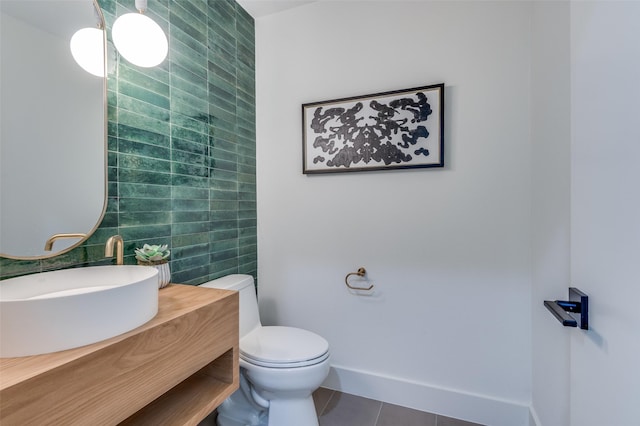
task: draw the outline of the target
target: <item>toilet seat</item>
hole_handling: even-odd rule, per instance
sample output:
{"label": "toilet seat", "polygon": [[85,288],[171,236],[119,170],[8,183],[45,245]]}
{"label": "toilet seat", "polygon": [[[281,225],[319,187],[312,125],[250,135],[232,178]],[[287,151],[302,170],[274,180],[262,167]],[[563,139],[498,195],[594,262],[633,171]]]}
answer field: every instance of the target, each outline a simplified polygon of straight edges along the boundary
{"label": "toilet seat", "polygon": [[240,340],[240,358],[251,364],[272,368],[293,368],[314,365],[324,361],[329,357],[329,346],[327,341],[319,335],[303,329],[279,326],[266,326],[256,328]]}

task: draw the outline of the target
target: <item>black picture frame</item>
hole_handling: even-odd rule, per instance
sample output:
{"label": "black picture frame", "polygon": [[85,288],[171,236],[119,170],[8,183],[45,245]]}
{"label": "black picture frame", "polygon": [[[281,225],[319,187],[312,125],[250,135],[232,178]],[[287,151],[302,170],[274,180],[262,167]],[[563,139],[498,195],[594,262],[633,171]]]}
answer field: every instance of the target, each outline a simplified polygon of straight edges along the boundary
{"label": "black picture frame", "polygon": [[302,110],[303,174],[309,174],[419,168],[431,168],[444,167],[444,83],[420,87],[303,104]]}

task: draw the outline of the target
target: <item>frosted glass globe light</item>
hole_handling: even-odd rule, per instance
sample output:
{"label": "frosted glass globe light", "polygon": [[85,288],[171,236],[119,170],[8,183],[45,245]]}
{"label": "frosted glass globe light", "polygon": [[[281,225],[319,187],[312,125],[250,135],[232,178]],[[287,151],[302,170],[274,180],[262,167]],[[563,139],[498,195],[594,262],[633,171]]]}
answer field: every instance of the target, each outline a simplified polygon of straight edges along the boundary
{"label": "frosted glass globe light", "polygon": [[142,67],[153,67],[163,62],[167,55],[168,51],[168,42],[166,36],[160,26],[150,18],[140,13],[129,13],[121,16],[114,22],[112,29],[112,37],[115,47],[124,58],[135,65]]}
{"label": "frosted glass globe light", "polygon": [[84,28],[77,31],[72,37],[70,41],[70,50],[75,61],[86,71],[96,76],[101,77],[105,77],[105,69],[103,41],[103,31],[98,28]]}

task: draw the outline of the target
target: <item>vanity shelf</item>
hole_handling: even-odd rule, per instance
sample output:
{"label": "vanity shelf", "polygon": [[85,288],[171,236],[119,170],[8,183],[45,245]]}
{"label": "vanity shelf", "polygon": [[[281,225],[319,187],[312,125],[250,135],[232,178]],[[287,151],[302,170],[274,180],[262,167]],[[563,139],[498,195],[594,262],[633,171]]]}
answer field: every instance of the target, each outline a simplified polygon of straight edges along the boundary
{"label": "vanity shelf", "polygon": [[25,357],[0,359],[0,423],[4,426],[32,424],[151,425],[196,425],[238,388],[239,373],[238,330],[238,293],[230,291],[172,284],[160,290],[158,314],[149,322],[129,332],[104,341],[78,348],[49,354]]}

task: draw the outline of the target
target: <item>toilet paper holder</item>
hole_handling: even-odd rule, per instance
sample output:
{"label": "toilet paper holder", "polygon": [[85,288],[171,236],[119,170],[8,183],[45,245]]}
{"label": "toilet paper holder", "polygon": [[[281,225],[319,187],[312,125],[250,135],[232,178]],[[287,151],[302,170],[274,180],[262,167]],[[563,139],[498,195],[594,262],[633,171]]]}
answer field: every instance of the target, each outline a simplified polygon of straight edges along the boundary
{"label": "toilet paper holder", "polygon": [[354,290],[361,290],[366,291],[370,290],[374,287],[372,283],[369,287],[362,287],[352,286],[349,282],[349,277],[353,275],[356,275],[360,277],[364,277],[366,273],[366,271],[364,267],[360,267],[357,271],[358,272],[352,272],[347,274],[345,278],[345,283],[348,288]]}
{"label": "toilet paper holder", "polygon": [[584,330],[589,330],[588,315],[588,296],[578,289],[574,287],[569,287],[569,300],[565,301],[561,300],[549,301],[544,301],[544,306],[561,322],[563,326],[574,327],[578,327],[578,322],[569,312],[579,314],[580,328]]}

